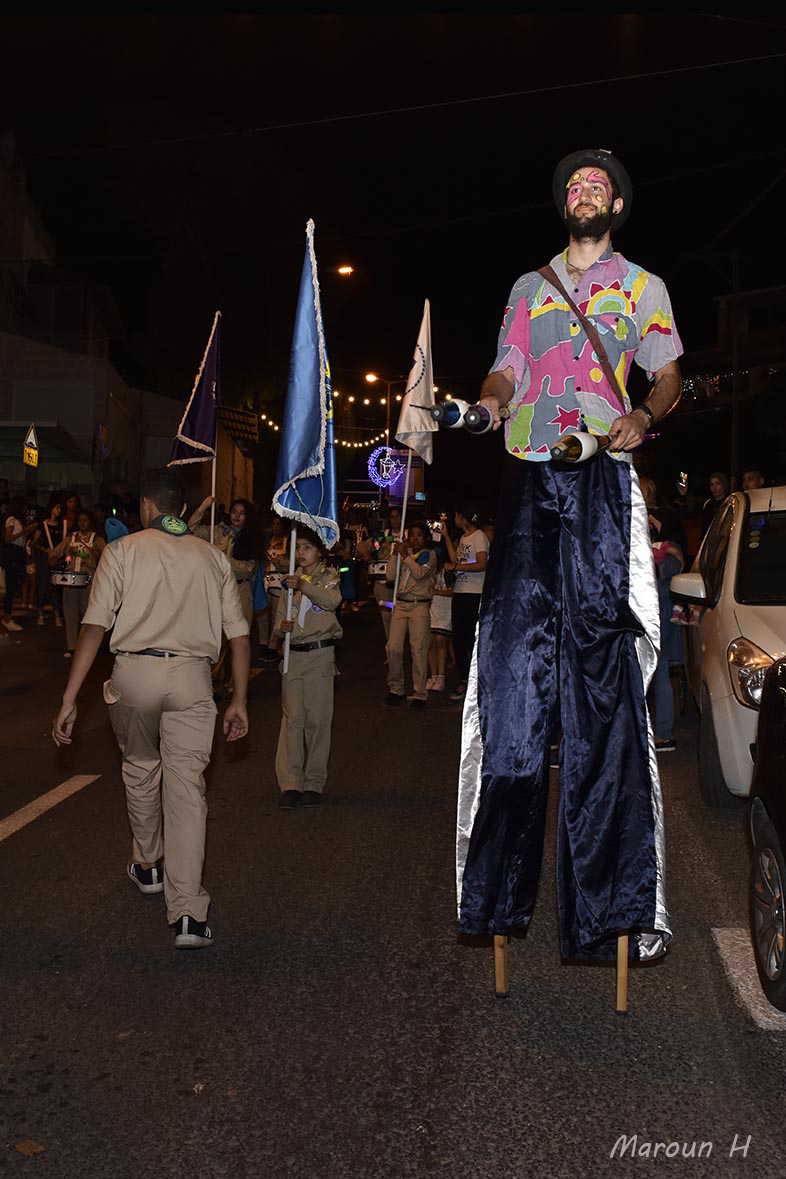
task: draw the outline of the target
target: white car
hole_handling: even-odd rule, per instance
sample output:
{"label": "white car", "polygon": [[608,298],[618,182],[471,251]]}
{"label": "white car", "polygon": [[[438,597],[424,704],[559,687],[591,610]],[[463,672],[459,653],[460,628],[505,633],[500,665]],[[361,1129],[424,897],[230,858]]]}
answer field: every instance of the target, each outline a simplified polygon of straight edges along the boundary
{"label": "white car", "polygon": [[691,572],[676,575],[670,582],[672,596],[692,608],[687,612],[695,624],[685,628],[687,675],[700,712],[699,779],[702,796],[710,806],[733,807],[749,795],[753,768],[758,714],[764,677],[772,663],[786,654],[786,486],[748,492],[734,492],[720,508],[703,541]]}

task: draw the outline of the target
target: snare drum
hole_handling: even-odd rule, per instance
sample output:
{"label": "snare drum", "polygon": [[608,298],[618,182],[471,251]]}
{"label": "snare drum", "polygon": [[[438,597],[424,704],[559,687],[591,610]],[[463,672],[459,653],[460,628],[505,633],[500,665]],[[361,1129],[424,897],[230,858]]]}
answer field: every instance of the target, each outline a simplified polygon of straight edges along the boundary
{"label": "snare drum", "polygon": [[375,561],[373,562],[369,562],[368,567],[369,576],[373,578],[380,578],[384,579],[386,577],[387,561]]}
{"label": "snare drum", "polygon": [[283,588],[283,579],[288,575],[282,571],[265,574],[264,579],[264,587],[266,591],[272,590],[279,591]]}
{"label": "snare drum", "polygon": [[92,575],[84,572],[58,571],[53,571],[50,576],[50,580],[51,584],[63,587],[70,587],[74,588],[89,586],[92,580]]}

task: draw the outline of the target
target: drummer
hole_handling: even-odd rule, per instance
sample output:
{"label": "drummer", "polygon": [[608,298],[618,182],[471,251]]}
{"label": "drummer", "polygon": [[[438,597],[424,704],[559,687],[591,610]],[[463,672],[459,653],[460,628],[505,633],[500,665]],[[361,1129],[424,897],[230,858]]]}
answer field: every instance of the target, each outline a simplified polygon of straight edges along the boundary
{"label": "drummer", "polygon": [[92,514],[81,508],[76,517],[76,530],[70,533],[57,545],[48,551],[50,564],[55,565],[65,559],[65,571],[70,577],[72,584],[63,584],[63,612],[65,620],[67,649],[64,657],[70,660],[76,647],[80,627],[88,603],[91,581],[106,543],[96,532]]}

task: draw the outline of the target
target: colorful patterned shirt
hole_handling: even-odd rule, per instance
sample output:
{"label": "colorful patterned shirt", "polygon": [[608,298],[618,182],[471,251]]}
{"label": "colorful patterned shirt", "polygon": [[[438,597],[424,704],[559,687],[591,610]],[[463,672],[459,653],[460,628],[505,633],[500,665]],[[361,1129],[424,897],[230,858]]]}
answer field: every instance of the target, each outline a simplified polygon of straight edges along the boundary
{"label": "colorful patterned shirt", "polygon": [[[535,272],[526,273],[514,284],[504,316],[493,372],[512,368],[516,385],[506,426],[506,445],[510,453],[525,460],[548,461],[551,447],[566,429],[585,427],[592,433],[607,434],[614,419],[632,411],[625,384],[634,358],[652,381],[655,372],[681,355],[683,350],[673,319],[670,297],[662,280],[625,259],[610,247],[587,271],[578,284],[567,274],[567,249],[550,263],[580,310],[597,329],[625,397],[610,387],[586,334],[560,293]],[[630,452],[613,452],[613,458],[631,462]]]}

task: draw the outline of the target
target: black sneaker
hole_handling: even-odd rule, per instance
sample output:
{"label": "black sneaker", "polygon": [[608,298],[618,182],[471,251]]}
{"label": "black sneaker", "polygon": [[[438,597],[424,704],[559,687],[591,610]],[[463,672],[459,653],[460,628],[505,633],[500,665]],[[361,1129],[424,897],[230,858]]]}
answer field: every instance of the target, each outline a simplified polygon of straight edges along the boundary
{"label": "black sneaker", "polygon": [[409,709],[418,711],[423,710],[426,706],[426,701],[422,699],[418,698],[413,698],[409,704]]}
{"label": "black sneaker", "polygon": [[407,696],[389,692],[383,701],[384,706],[391,708],[398,707],[404,704]]}
{"label": "black sneaker", "polygon": [[296,790],[287,790],[282,792],[278,803],[279,809],[291,810],[297,808],[301,803],[301,792]]}
{"label": "black sneaker", "polygon": [[162,866],[163,860],[151,868],[144,868],[136,862],[130,862],[127,866],[127,875],[143,894],[157,894],[163,892],[163,875]]}
{"label": "black sneaker", "polygon": [[457,687],[450,695],[450,700],[456,702],[461,701],[465,698],[467,687],[466,682],[460,682]]}
{"label": "black sneaker", "polygon": [[321,792],[306,790],[302,793],[301,800],[301,805],[304,807],[313,807],[321,805],[322,797]]}
{"label": "black sneaker", "polygon": [[676,741],[672,738],[669,739],[655,740],[655,746],[656,754],[663,753],[674,752],[676,749]]}
{"label": "black sneaker", "polygon": [[210,945],[214,942],[212,932],[206,922],[200,922],[188,915],[181,917],[174,925],[175,935],[175,948],[180,949],[189,949],[202,948]]}

